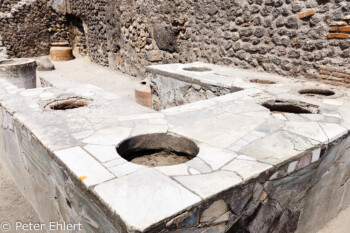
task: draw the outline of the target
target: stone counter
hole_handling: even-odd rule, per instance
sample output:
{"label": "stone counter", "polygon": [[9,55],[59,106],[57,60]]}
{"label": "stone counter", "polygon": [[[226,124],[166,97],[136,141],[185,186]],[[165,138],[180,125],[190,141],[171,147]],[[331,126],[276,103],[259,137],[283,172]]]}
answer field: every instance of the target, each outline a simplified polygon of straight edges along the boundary
{"label": "stone counter", "polygon": [[[56,221],[82,224],[84,232],[258,232],[314,232],[349,204],[349,145],[350,112],[349,92],[345,89],[331,87],[307,81],[283,78],[264,73],[245,73],[241,70],[199,63],[183,65],[178,64],[149,67],[151,80],[179,80],[188,86],[198,85],[202,88],[228,88],[232,93],[215,96],[199,101],[157,111],[143,107],[126,99],[90,85],[62,88],[52,87],[27,90],[17,88],[4,80],[0,80],[1,127],[0,158],[22,192],[38,213],[42,222]],[[129,162],[117,154],[116,147],[127,138],[150,134],[164,134],[184,137],[195,142],[200,152],[188,162],[172,166],[148,167]],[[299,94],[300,89],[316,88],[333,91],[334,95],[320,97],[310,94],[305,95]],[[298,105],[299,114],[288,113],[274,110],[272,106],[281,105],[285,106]],[[211,69],[203,72],[184,71],[183,68],[200,67]],[[269,85],[250,80],[263,78],[277,82]],[[63,106],[79,106],[81,107],[59,110]]]}

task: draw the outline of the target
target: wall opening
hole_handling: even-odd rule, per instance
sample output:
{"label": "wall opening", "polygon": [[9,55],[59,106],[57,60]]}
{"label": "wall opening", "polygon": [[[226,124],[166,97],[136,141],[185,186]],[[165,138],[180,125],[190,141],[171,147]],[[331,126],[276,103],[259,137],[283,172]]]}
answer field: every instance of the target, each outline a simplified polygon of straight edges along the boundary
{"label": "wall opening", "polygon": [[185,163],[190,160],[197,156],[199,149],[195,142],[184,137],[173,135],[161,133],[159,134],[150,134],[133,137],[126,140],[119,144],[116,149],[119,154],[125,159],[131,162],[141,165],[153,167],[164,166],[168,166],[180,164]]}
{"label": "wall opening", "polygon": [[87,106],[90,102],[90,100],[79,97],[76,97],[72,98],[60,100],[57,100],[49,104],[45,107],[45,109],[50,110],[66,110],[79,108]]}
{"label": "wall opening", "polygon": [[73,49],[74,53],[77,53],[83,56],[87,56],[88,55],[87,46],[87,42],[86,35],[83,24],[83,19],[72,15],[67,15],[68,29],[69,39],[73,45]]}

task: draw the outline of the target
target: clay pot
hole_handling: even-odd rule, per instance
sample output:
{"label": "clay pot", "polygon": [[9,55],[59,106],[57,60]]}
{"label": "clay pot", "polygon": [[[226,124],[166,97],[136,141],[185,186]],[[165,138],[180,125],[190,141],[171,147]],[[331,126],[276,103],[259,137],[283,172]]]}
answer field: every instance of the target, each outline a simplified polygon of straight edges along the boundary
{"label": "clay pot", "polygon": [[36,68],[37,66],[35,60],[31,59],[10,59],[6,60],[0,61],[0,77],[6,79],[6,80],[20,88],[30,89],[32,88],[36,88]]}
{"label": "clay pot", "polygon": [[61,42],[55,42],[51,43],[51,46],[54,47],[69,47],[70,45],[68,41],[65,41]]}
{"label": "clay pot", "polygon": [[56,61],[68,61],[73,59],[74,58],[73,56],[72,47],[51,47],[50,52],[50,56],[51,60]]}
{"label": "clay pot", "polygon": [[152,109],[152,94],[150,84],[148,79],[144,79],[143,81],[139,83],[135,89],[135,94],[136,102],[139,104]]}

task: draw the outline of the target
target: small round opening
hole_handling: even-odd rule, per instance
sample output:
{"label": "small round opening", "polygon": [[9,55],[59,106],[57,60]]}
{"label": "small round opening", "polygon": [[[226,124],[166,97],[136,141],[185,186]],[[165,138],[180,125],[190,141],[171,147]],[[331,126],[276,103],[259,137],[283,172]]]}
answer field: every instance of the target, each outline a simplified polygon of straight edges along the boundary
{"label": "small round opening", "polygon": [[147,83],[146,81],[143,81],[139,84],[144,85],[148,84]]}
{"label": "small round opening", "polygon": [[304,95],[311,96],[320,96],[318,95],[325,96],[330,96],[335,95],[335,92],[330,90],[324,89],[302,89],[304,90],[300,90],[299,93]]}
{"label": "small round opening", "polygon": [[268,80],[262,79],[251,79],[250,82],[252,83],[267,84],[276,84],[276,82]]}
{"label": "small round opening", "polygon": [[58,100],[47,105],[46,108],[46,109],[57,110],[66,110],[78,108],[83,107],[88,105],[90,101],[87,99],[82,98],[78,97],[74,97],[76,98],[71,98],[62,100]]}
{"label": "small round opening", "polygon": [[262,106],[268,108],[271,112],[276,113],[285,113],[304,114],[317,114],[319,111],[318,106],[304,102],[299,101],[295,101],[275,100],[271,100],[263,103]]}
{"label": "small round opening", "polygon": [[125,159],[129,161],[137,164],[151,167],[168,166],[180,164],[185,163],[190,160],[197,156],[199,149],[197,145],[192,141],[184,137],[178,136],[161,133],[159,134],[151,134],[136,136],[128,139],[119,144],[116,149],[119,154]]}
{"label": "small round opening", "polygon": [[205,67],[186,67],[188,68],[184,68],[182,69],[186,71],[197,72],[204,72],[211,71],[212,69]]}

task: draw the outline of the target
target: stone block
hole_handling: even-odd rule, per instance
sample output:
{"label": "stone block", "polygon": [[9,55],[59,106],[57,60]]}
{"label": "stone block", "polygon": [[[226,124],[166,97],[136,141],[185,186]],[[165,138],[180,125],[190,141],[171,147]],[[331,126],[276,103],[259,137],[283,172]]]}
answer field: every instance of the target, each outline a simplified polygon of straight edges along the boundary
{"label": "stone block", "polygon": [[177,42],[177,38],[178,30],[176,27],[175,30],[172,26],[158,25],[154,25],[153,28],[153,37],[159,49],[162,50],[170,52],[176,52],[178,49]]}

